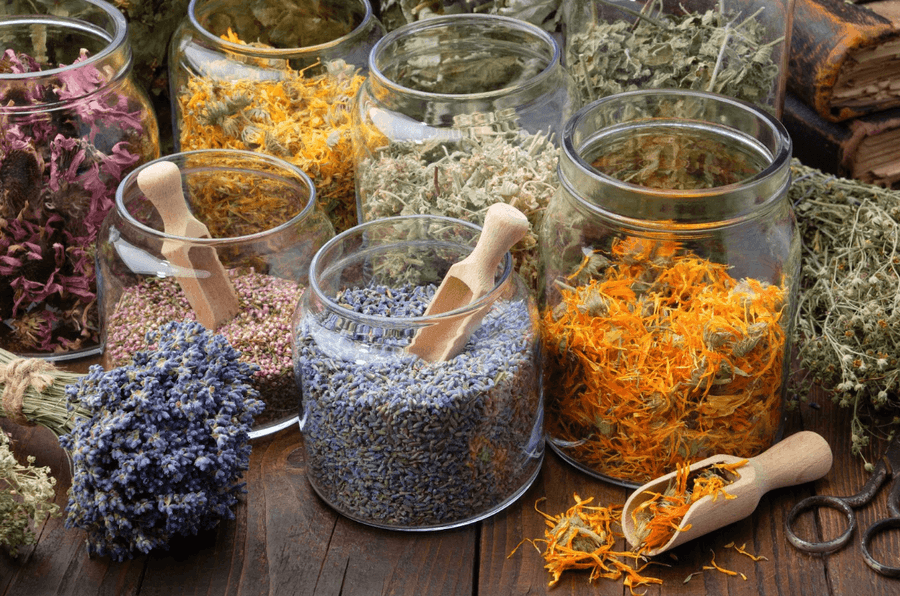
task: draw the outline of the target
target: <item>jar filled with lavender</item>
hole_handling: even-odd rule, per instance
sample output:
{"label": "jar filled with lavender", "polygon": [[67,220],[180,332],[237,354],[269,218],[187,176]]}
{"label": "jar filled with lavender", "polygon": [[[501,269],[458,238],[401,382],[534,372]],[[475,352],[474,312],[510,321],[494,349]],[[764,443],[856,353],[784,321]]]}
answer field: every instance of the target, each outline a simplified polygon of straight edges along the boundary
{"label": "jar filled with lavender", "polygon": [[196,320],[223,336],[241,353],[241,359],[256,366],[251,380],[266,408],[256,416],[250,438],[267,435],[295,424],[298,420],[291,348],[291,322],[295,306],[307,284],[309,264],[316,251],[334,236],[333,229],[317,202],[311,178],[294,166],[271,156],[235,150],[206,150],[176,154],[148,163],[125,177],[117,192],[115,208],[101,226],[98,248],[104,365],[109,369],[128,362],[133,352],[155,348],[145,338],[170,321]]}
{"label": "jar filled with lavender", "polygon": [[[440,529],[468,524],[498,512],[518,498],[533,483],[543,458],[542,405],[537,319],[532,293],[512,268],[512,257],[506,252],[494,274],[491,290],[479,300],[440,315],[424,314],[449,267],[471,253],[481,232],[477,225],[437,216],[408,216],[383,219],[362,224],[334,238],[317,253],[310,268],[310,284],[298,306],[294,322],[294,365],[297,384],[302,393],[300,427],[303,433],[309,481],[321,497],[344,516],[369,525],[400,530]],[[425,360],[407,349],[413,340],[431,326],[462,320],[478,312],[484,315],[460,353],[446,360]]]}
{"label": "jar filled with lavender", "polygon": [[482,224],[489,205],[500,201],[513,205],[528,216],[533,229],[513,250],[515,269],[532,288],[536,287],[536,234],[545,206],[558,187],[557,174],[558,144],[563,125],[579,106],[573,80],[560,63],[561,51],[552,37],[540,28],[520,20],[492,15],[469,14],[430,18],[397,28],[376,43],[369,57],[369,74],[359,93],[353,113],[358,211],[361,222],[398,215],[435,214]]}
{"label": "jar filled with lavender", "polygon": [[53,2],[8,2],[0,6],[0,346],[14,353],[60,360],[98,353],[100,338],[94,254],[98,228],[112,207],[117,184],[131,169],[159,156],[159,133],[156,117],[147,95],[132,78],[132,55],[123,14],[102,0],[60,0]]}
{"label": "jar filled with lavender", "polygon": [[363,80],[369,51],[384,32],[368,0],[191,0],[187,14],[173,35],[169,51],[170,86],[175,146],[181,151],[224,148],[264,152],[290,162],[309,174],[317,189],[319,199],[338,232],[357,224],[351,133],[351,102]]}

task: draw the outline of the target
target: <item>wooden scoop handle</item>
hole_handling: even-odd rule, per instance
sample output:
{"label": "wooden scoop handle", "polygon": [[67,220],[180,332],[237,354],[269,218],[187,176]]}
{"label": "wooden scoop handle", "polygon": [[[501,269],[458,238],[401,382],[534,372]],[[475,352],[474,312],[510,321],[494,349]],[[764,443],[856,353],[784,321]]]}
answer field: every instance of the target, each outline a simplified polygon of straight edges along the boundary
{"label": "wooden scoop handle", "polygon": [[809,431],[801,431],[786,438],[761,454],[750,460],[756,472],[760,494],[779,488],[800,484],[816,480],[827,474],[832,465],[832,452],[827,441],[817,433]]}
{"label": "wooden scoop handle", "polygon": [[137,177],[137,184],[146,197],[152,202],[162,218],[165,232],[171,235],[194,238],[209,238],[209,232],[205,225],[194,217],[188,208],[182,189],[182,180],[179,168],[176,164],[166,161],[162,161],[151,165],[140,171]]}
{"label": "wooden scoop handle", "polygon": [[[483,228],[492,232],[481,234],[475,248],[468,256],[459,263],[459,269],[466,268],[471,279],[479,279],[479,284],[469,283],[474,287],[489,289],[494,286],[494,275],[496,268],[507,251],[527,233],[530,225],[526,216],[516,208],[504,203],[494,203],[488,210],[485,216]],[[479,297],[476,291],[475,300]]]}
{"label": "wooden scoop handle", "polygon": [[[239,311],[239,300],[227,272],[220,261],[214,247],[191,245],[189,241],[166,239],[161,248],[163,256],[179,269],[191,275],[177,275],[177,280],[193,310],[198,321],[207,328],[213,330],[232,319]],[[181,172],[176,164],[165,160],[149,165],[138,173],[137,184],[146,197],[153,203],[163,220],[165,234],[181,238],[209,238],[208,228],[190,213],[183,193]]]}

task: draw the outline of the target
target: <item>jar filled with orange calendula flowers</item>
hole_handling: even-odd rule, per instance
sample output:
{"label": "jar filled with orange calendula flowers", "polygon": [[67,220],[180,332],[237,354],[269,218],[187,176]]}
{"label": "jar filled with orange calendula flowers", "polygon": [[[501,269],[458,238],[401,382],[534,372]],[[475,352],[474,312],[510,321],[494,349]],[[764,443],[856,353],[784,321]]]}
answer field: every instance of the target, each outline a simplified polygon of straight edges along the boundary
{"label": "jar filled with orange calendula flowers", "polygon": [[[357,224],[354,170],[351,147],[351,103],[365,76],[368,52],[385,33],[368,0],[191,0],[186,17],[173,35],[169,55],[175,150],[232,149],[264,152],[294,164],[313,179],[321,204],[338,232]],[[258,216],[264,219],[268,210],[261,208]]]}
{"label": "jar filled with orange calendula flowers", "polygon": [[597,477],[633,487],[675,469],[678,465],[722,453],[751,458],[774,444],[781,432],[789,362],[791,315],[796,298],[800,248],[794,216],[786,194],[790,184],[791,141],[781,122],[750,104],[715,94],[682,90],[648,90],[611,95],[585,107],[566,123],[560,160],[560,189],[549,204],[541,231],[542,309],[548,442],[566,461]]}

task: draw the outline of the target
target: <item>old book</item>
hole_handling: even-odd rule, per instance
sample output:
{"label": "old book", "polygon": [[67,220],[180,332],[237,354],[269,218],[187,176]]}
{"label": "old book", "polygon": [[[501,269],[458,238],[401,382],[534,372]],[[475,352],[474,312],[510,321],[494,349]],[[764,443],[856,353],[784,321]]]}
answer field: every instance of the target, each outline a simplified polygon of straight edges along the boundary
{"label": "old book", "polygon": [[795,95],[787,93],[782,120],[791,135],[794,149],[792,154],[806,165],[842,177],[855,179],[885,187],[900,187],[900,107],[836,123],[827,121]]}
{"label": "old book", "polygon": [[838,122],[900,105],[900,0],[880,0],[864,4],[853,4],[840,0],[795,0],[787,85],[792,92],[810,106],[825,120]]}

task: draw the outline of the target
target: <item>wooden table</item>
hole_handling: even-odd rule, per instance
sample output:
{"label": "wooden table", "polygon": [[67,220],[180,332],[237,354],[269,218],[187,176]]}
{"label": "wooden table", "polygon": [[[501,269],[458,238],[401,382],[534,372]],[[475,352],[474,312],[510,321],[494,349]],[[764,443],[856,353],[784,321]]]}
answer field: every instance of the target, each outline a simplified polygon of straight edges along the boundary
{"label": "wooden table", "polygon": [[[148,596],[156,594],[374,596],[381,594],[420,596],[629,594],[622,582],[604,579],[588,584],[587,572],[566,572],[556,587],[548,588],[549,575],[538,551],[528,542],[509,555],[524,538],[543,538],[545,522],[534,507],[555,515],[574,505],[573,493],[603,505],[624,503],[628,490],[588,478],[549,452],[535,484],[512,506],[484,522],[451,531],[404,533],[369,528],[339,516],[314,494],[306,479],[301,433],[294,428],[254,443],[246,494],[236,509],[236,519],[196,537],[177,539],[168,552],[156,552],[122,563],[87,556],[83,531],[65,529],[62,517],[49,520],[40,529],[38,545],[24,548],[16,560],[0,548],[0,595],[19,596],[83,595]],[[808,429],[821,433],[831,444],[835,455],[833,470],[820,482],[769,492],[751,517],[660,556],[647,573],[663,579],[664,584],[637,590],[650,595],[876,595],[900,594],[900,580],[882,577],[866,566],[855,542],[838,553],[824,556],[799,553],[784,539],[784,516],[798,500],[813,493],[845,495],[857,492],[867,477],[860,459],[849,454],[849,416],[820,396],[789,414],[787,433]],[[51,433],[41,428],[22,428],[0,418],[0,425],[14,436],[17,454],[35,454],[39,465],[48,465],[59,482],[57,502],[64,508],[71,479],[66,457]],[[859,511],[861,528],[887,515],[885,488],[873,504]],[[878,541],[887,561],[900,566],[900,531]],[[839,535],[841,519],[825,511],[816,521],[827,538]],[[707,570],[684,581],[691,574],[708,565],[714,554],[716,563],[747,577]],[[725,545],[733,542],[766,559],[756,562]],[[801,520],[812,533],[813,514]],[[880,453],[881,445],[873,445],[870,460]]]}

